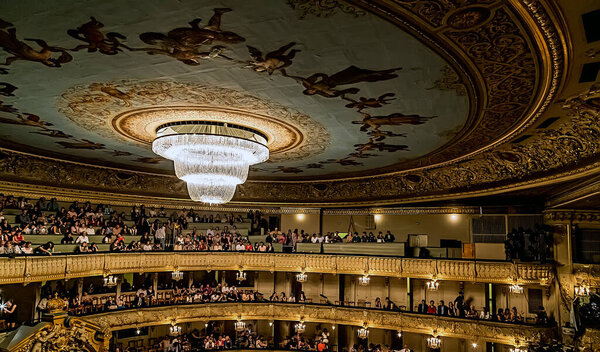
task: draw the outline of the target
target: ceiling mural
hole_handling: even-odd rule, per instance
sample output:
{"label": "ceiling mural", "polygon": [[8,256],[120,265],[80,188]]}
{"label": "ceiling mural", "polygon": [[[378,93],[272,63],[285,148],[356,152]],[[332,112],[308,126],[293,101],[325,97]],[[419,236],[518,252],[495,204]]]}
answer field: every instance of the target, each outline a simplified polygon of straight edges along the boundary
{"label": "ceiling mural", "polygon": [[[266,1],[162,1],[106,3],[93,1],[46,3],[27,1],[15,8],[0,5],[0,144],[0,171],[2,182],[41,182],[40,187],[65,187],[102,200],[117,193],[123,201],[140,197],[169,197],[174,203],[187,199],[184,184],[173,177],[172,163],[153,154],[149,148],[157,126],[166,121],[211,119],[256,127],[267,135],[271,159],[252,168],[248,182],[240,186],[233,201],[260,204],[346,205],[385,204],[478,194],[551,182],[591,170],[588,161],[597,155],[597,111],[581,109],[597,97],[597,88],[583,90],[574,86],[557,101],[558,90],[565,82],[567,63],[563,29],[543,0],[461,0],[331,1],[297,0]],[[544,129],[536,129],[536,122],[551,114],[562,121]],[[31,185],[30,192],[38,192],[38,186]]]}
{"label": "ceiling mural", "polygon": [[[260,1],[251,3],[233,0],[216,7],[212,2],[148,2],[138,13],[130,9],[141,7],[138,2],[108,4],[95,1],[59,2],[53,5],[26,0],[21,7],[3,7],[0,25],[0,53],[5,75],[0,76],[2,147],[22,150],[35,154],[130,170],[173,174],[171,161],[156,158],[149,147],[156,125],[148,122],[163,119],[203,118],[245,123],[256,128],[278,124],[286,127],[267,129],[272,159],[251,169],[250,179],[329,178],[377,173],[382,169],[402,169],[402,165],[440,150],[459,137],[470,121],[470,98],[460,77],[448,62],[414,37],[384,19],[345,3],[316,4],[299,1]],[[154,108],[153,116],[130,117],[147,108]],[[129,117],[118,126],[115,121],[125,115]],[[291,136],[293,145],[283,146]]]}

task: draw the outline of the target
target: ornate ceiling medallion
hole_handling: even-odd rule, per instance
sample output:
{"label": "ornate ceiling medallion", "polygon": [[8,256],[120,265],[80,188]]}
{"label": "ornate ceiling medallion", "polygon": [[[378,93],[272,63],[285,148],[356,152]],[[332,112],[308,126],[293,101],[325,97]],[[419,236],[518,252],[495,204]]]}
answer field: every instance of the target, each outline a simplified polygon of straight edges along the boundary
{"label": "ornate ceiling medallion", "polygon": [[229,202],[233,197],[237,185],[246,182],[250,166],[267,160],[269,156],[266,135],[256,130],[238,125],[212,121],[183,121],[165,124],[158,127],[156,132],[157,136],[152,145],[152,149],[156,154],[174,161],[175,175],[187,183],[188,192],[192,200],[212,204],[220,204]]}
{"label": "ornate ceiling medallion", "polygon": [[[329,144],[329,134],[323,126],[308,116],[287,107],[230,89],[206,86],[191,82],[148,81],[150,82],[120,81],[73,86],[65,91],[58,103],[58,110],[79,125],[104,137],[112,139],[126,140],[133,144],[149,146],[155,138],[156,128],[162,124],[174,122],[209,120],[254,127],[266,135],[271,156],[270,161],[285,161],[301,159],[324,152]],[[310,135],[310,144],[305,136]]]}

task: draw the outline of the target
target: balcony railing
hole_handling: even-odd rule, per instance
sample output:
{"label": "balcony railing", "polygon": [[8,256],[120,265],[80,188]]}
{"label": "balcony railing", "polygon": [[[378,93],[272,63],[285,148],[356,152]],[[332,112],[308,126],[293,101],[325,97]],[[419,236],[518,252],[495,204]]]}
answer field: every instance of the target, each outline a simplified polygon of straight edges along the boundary
{"label": "balcony railing", "polygon": [[177,306],[163,306],[121,310],[95,314],[85,315],[81,319],[101,326],[105,332],[137,327],[211,320],[266,320],[299,321],[357,326],[390,330],[468,339],[474,339],[512,345],[545,341],[555,336],[557,328],[518,324],[428,315],[407,312],[376,309],[341,307],[329,305],[270,302],[236,302],[232,303],[214,303],[186,304]]}
{"label": "balcony railing", "polygon": [[395,277],[400,278],[404,277],[429,279],[435,276],[439,280],[446,280],[511,284],[517,281],[522,284],[551,284],[553,277],[552,266],[547,264],[523,263],[515,263],[500,261],[463,260],[443,259],[425,259],[394,257],[346,255],[278,253],[223,252],[137,252],[133,253],[106,253],[71,255],[4,257],[0,258],[0,284],[22,283],[75,278],[112,274],[171,271],[176,268],[181,271],[218,270],[234,270],[294,272],[348,274]]}

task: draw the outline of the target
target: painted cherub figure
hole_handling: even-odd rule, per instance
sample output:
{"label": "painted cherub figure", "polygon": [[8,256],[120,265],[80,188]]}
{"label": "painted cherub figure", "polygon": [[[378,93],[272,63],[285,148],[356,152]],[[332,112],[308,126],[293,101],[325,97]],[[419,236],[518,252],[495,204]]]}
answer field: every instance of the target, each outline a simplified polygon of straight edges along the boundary
{"label": "painted cherub figure", "polygon": [[[16,35],[16,28],[10,23],[0,19],[0,46],[4,51],[13,56],[8,56],[5,60],[4,65],[9,65],[18,60],[24,60],[38,62],[50,67],[59,67],[63,64],[72,60],[72,56],[63,48],[50,46],[44,41],[40,39],[26,39],[24,40],[34,42],[42,49],[36,50],[24,42],[19,40]],[[57,58],[55,53],[61,53]]]}
{"label": "painted cherub figure", "polygon": [[401,113],[394,113],[386,116],[375,116],[365,115],[362,121],[352,121],[353,124],[362,124],[360,130],[364,132],[370,129],[376,130],[385,125],[393,125],[397,126],[404,125],[417,125],[424,124],[427,120],[437,117],[433,116],[426,117],[414,114],[410,115],[406,115]]}
{"label": "painted cherub figure", "polygon": [[289,50],[297,43],[291,42],[276,50],[268,53],[264,57],[260,50],[254,47],[248,45],[247,47],[251,56],[254,61],[250,61],[247,67],[252,69],[257,72],[266,72],[270,75],[277,70],[281,70],[291,65],[296,53],[300,51],[296,49]]}
{"label": "painted cherub figure", "polygon": [[104,24],[96,20],[96,17],[90,17],[90,21],[82,25],[76,29],[70,29],[66,32],[73,38],[86,42],[87,44],[79,45],[71,50],[76,51],[86,49],[90,52],[94,52],[98,51],[103,54],[110,55],[114,55],[121,51],[120,46],[125,46],[119,41],[127,38],[121,34],[114,32],[110,32],[105,35],[102,31]]}
{"label": "painted cherub figure", "polygon": [[377,71],[359,68],[353,65],[332,75],[328,75],[323,73],[316,73],[306,78],[288,75],[283,69],[282,73],[287,76],[295,79],[303,85],[305,89],[303,93],[307,95],[319,95],[327,98],[344,97],[348,94],[355,94],[359,92],[359,88],[353,87],[342,89],[338,89],[335,87],[353,84],[361,82],[374,82],[392,79],[399,76],[394,72],[401,68],[397,68]]}

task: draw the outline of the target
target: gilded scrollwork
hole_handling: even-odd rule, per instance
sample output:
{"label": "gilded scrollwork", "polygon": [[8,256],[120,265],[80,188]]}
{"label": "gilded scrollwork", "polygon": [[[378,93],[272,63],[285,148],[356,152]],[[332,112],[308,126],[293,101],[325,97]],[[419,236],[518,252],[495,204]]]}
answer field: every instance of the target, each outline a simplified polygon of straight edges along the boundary
{"label": "gilded scrollwork", "polygon": [[299,18],[303,19],[308,15],[312,15],[318,17],[328,17],[333,15],[340,11],[343,13],[350,14],[356,17],[365,15],[366,12],[347,2],[342,0],[287,0],[288,4],[297,11]]}
{"label": "gilded scrollwork", "polygon": [[245,319],[300,321],[361,326],[366,323],[367,327],[428,334],[435,330],[442,336],[462,338],[470,338],[474,336],[486,341],[504,343],[513,345],[516,341],[527,341],[536,342],[545,341],[555,336],[555,329],[535,326],[514,326],[510,324],[484,321],[473,322],[468,320],[434,316],[425,316],[413,313],[382,311],[369,311],[359,308],[296,305],[269,302],[248,304],[239,303],[187,305],[183,307],[157,307],[91,315],[82,318],[107,330],[116,330],[140,326],[167,324],[175,321],[179,323],[214,320],[236,320],[241,316]]}
{"label": "gilded scrollwork", "polygon": [[275,253],[227,253],[195,252],[165,253],[114,253],[92,254],[81,256],[21,257],[13,259],[0,258],[0,284],[67,279],[97,275],[130,273],[171,271],[175,268],[186,271],[203,270],[239,270],[241,266],[246,270],[264,271],[329,273],[334,274],[350,274],[361,275],[366,273],[375,276],[422,278],[430,279],[435,272],[439,280],[482,282],[504,284],[513,283],[515,279],[524,284],[537,284],[548,285],[552,283],[554,276],[551,265],[522,263],[517,265],[505,262],[482,262],[463,260],[425,259],[393,257],[382,257]]}

